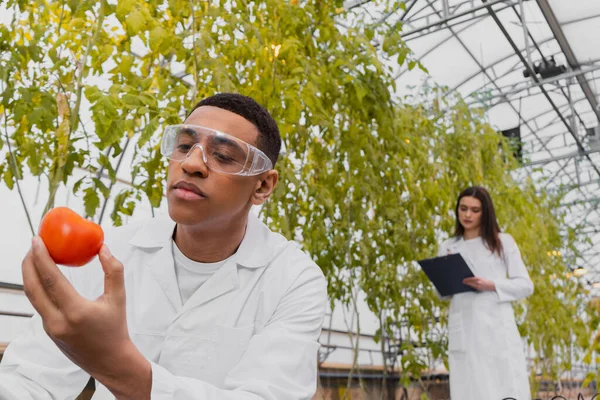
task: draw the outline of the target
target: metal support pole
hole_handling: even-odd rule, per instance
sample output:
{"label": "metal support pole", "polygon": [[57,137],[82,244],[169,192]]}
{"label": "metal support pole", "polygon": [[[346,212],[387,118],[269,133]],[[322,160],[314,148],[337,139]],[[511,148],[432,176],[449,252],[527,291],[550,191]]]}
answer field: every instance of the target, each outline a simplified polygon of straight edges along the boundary
{"label": "metal support pole", "polygon": [[[571,128],[574,136],[578,139],[580,139],[578,132],[578,128],[575,113],[571,90],[572,78],[569,78],[566,80],[567,84],[567,90],[570,112],[570,118]],[[579,161],[579,157],[576,156],[574,159],[575,171],[576,178],[578,187],[581,183]],[[579,152],[583,152],[585,150],[577,148]]]}
{"label": "metal support pole", "polygon": [[22,292],[24,291],[23,285],[11,283],[4,282],[0,282],[0,291]]}
{"label": "metal support pole", "polygon": [[443,12],[444,18],[448,18],[450,14],[449,7],[449,5],[448,0],[442,0],[443,10]]}
{"label": "metal support pole", "polygon": [[525,16],[524,6],[523,4],[523,0],[519,0],[519,4],[520,8],[522,25],[523,29],[525,49],[526,49],[527,59],[529,67],[532,68],[533,66],[531,54],[531,50],[529,44],[529,36],[527,24]]}

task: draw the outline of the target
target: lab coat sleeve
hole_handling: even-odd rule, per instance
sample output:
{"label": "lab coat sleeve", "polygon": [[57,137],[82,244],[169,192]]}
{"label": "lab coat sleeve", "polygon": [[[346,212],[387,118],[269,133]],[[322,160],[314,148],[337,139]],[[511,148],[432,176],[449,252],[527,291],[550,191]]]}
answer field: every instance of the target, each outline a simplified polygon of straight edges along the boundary
{"label": "lab coat sleeve", "polygon": [[11,342],[6,350],[0,365],[0,400],[68,400],[76,398],[82,391],[89,379],[89,375],[74,364],[64,355],[47,335],[43,328],[42,321],[38,314],[31,318],[28,331]]}
{"label": "lab coat sleeve", "polygon": [[506,302],[513,301],[525,298],[533,293],[534,287],[526,268],[522,260],[518,246],[512,237],[504,233],[502,242],[504,250],[504,259],[507,269],[507,278],[498,279],[494,281],[496,287],[496,291],[501,302]]}
{"label": "lab coat sleeve", "polygon": [[252,337],[242,358],[225,379],[224,388],[220,388],[196,379],[175,376],[159,365],[152,363],[152,383],[151,400],[290,400],[311,399],[316,390],[317,371],[318,341],[324,317],[327,300],[326,282],[320,269],[314,265],[303,270],[287,290],[266,325]]}

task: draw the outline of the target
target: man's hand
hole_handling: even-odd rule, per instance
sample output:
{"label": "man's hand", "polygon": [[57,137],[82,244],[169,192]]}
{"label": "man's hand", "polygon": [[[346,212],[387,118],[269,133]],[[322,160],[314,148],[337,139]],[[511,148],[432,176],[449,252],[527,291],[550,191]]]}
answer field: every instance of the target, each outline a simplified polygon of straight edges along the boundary
{"label": "man's hand", "polygon": [[75,289],[61,272],[50,256],[43,242],[38,236],[32,240],[32,248],[23,261],[22,270],[25,293],[43,321],[44,329],[60,350],[72,361],[104,385],[119,399],[149,399],[151,388],[151,365],[134,345],[129,336],[126,318],[126,304],[123,265],[113,257],[104,244],[100,250],[99,259],[105,274],[104,294],[94,301],[90,301],[79,295]]}
{"label": "man's hand", "polygon": [[470,277],[463,279],[463,283],[474,288],[479,291],[496,291],[495,284],[491,281],[484,278],[478,277]]}

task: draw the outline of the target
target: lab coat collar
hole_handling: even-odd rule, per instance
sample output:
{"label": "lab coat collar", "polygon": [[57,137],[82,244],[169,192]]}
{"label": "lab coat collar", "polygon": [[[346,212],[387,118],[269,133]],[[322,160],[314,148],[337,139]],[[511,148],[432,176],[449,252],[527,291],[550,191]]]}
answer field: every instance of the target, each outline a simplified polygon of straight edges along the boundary
{"label": "lab coat collar", "polygon": [[447,247],[449,251],[453,252],[457,252],[462,246],[463,242],[462,238],[454,238],[448,243]]}
{"label": "lab coat collar", "polygon": [[[256,215],[250,212],[248,216],[247,228],[243,239],[234,257],[237,264],[247,268],[258,268],[266,266],[269,262],[272,256],[273,251],[272,246],[268,245],[270,231],[259,219]],[[170,247],[172,237],[176,224],[167,216],[152,219],[146,224],[130,239],[129,244],[136,247],[148,249],[160,249],[166,247]]]}

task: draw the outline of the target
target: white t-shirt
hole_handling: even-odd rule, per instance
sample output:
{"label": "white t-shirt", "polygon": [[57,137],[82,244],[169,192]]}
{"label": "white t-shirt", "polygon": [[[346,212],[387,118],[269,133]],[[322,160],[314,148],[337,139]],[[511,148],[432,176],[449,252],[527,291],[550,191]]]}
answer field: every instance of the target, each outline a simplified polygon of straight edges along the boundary
{"label": "white t-shirt", "polygon": [[175,270],[177,280],[182,304],[185,304],[190,297],[219,269],[222,267],[229,258],[215,263],[203,263],[194,261],[188,258],[182,253],[172,239],[172,246]]}

